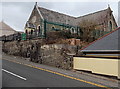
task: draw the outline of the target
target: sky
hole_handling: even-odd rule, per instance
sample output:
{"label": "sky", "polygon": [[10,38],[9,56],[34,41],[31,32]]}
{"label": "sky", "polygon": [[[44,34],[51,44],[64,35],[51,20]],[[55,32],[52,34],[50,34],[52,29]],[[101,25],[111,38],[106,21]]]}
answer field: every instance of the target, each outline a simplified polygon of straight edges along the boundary
{"label": "sky", "polygon": [[[55,1],[51,2],[38,2],[38,6],[42,7],[55,11],[66,14],[72,16],[76,17],[85,15],[91,13],[98,11],[103,10],[107,8],[108,8],[108,3],[113,11],[113,14],[116,20],[117,23],[118,21],[118,3],[116,0],[115,2],[111,1],[106,2],[98,1],[100,2],[93,1],[91,2],[90,0],[86,2],[84,2],[84,0],[79,2],[74,0],[75,1],[69,2],[53,2]],[[2,20],[14,29],[18,31],[24,31],[24,28],[25,24],[29,17],[32,11],[35,4],[35,2],[3,2],[1,3],[0,4],[0,11],[1,13],[2,11],[2,15],[0,12],[0,20],[1,22]]]}

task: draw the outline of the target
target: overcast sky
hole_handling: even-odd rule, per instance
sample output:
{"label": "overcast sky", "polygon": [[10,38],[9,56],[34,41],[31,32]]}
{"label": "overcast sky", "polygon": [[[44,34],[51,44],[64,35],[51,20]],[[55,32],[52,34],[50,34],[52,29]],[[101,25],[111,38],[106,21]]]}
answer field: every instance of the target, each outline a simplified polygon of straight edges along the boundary
{"label": "overcast sky", "polygon": [[[117,22],[118,20],[118,2],[38,2],[38,5],[45,8],[59,12],[72,16],[76,17],[85,15],[91,13],[108,8],[108,3],[113,11],[113,14]],[[0,17],[1,17],[0,20],[0,21],[2,20],[9,25],[14,29],[18,31],[24,31],[24,26],[30,15],[33,9],[35,2],[4,2],[1,4],[0,2],[0,12],[2,12],[2,14],[0,14]],[[2,6],[2,10],[1,8]]]}

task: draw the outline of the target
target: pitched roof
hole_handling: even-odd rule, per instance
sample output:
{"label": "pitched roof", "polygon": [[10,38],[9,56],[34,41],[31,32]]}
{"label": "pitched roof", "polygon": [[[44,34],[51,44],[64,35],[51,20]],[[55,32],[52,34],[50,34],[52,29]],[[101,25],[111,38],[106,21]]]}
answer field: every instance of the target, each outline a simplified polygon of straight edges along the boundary
{"label": "pitched roof", "polygon": [[90,20],[96,22],[97,24],[101,24],[102,23],[106,20],[108,12],[108,11],[112,11],[111,10],[110,8],[106,8],[108,9],[98,11],[93,13],[88,14],[83,16],[78,17],[77,20],[78,23],[82,22],[82,20]]}
{"label": "pitched roof", "polygon": [[50,10],[40,7],[38,7],[40,12],[41,12],[42,15],[44,19],[46,19],[48,21],[60,23],[62,22],[62,23],[71,25],[75,26],[79,26],[77,25],[83,20],[89,20],[92,19],[90,20],[97,22],[95,23],[100,24],[104,22],[104,21],[107,17],[108,11],[111,11],[110,7],[106,8],[108,9],[98,11],[93,13],[88,14],[83,16],[77,17],[70,16],[65,14]]}
{"label": "pitched roof", "polygon": [[120,33],[120,27],[115,30],[109,33],[95,41],[91,43],[87,46],[81,49],[83,50],[80,51],[84,52],[95,51],[120,51],[119,44],[120,39],[120,35],[117,34]]}
{"label": "pitched roof", "polygon": [[60,23],[62,22],[62,23],[71,25],[75,26],[76,25],[75,20],[77,18],[67,15],[54,11],[50,10],[40,7],[38,7],[44,19],[46,19],[48,21]]}
{"label": "pitched roof", "polygon": [[5,31],[3,30],[14,31],[17,32],[15,30],[2,21],[0,23],[0,30]]}

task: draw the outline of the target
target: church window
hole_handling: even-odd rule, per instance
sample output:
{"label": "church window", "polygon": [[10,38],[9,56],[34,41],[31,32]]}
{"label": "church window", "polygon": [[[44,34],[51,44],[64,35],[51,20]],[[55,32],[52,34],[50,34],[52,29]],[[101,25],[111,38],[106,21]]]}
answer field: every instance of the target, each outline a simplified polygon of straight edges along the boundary
{"label": "church window", "polygon": [[109,25],[109,31],[112,31],[112,22],[110,20]]}
{"label": "church window", "polygon": [[41,27],[42,26],[38,26],[38,33],[40,33]]}
{"label": "church window", "polygon": [[31,30],[31,34],[33,34],[33,30]]}
{"label": "church window", "polygon": [[28,32],[26,29],[25,33],[27,34]]}
{"label": "church window", "polygon": [[74,33],[74,29],[72,27],[72,33]]}
{"label": "church window", "polygon": [[70,29],[71,33],[75,33],[75,29],[73,27]]}

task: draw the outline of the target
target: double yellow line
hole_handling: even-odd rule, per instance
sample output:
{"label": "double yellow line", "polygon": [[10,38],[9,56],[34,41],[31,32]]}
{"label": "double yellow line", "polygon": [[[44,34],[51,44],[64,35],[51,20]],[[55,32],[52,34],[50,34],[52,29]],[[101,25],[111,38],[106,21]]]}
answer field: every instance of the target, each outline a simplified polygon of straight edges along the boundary
{"label": "double yellow line", "polygon": [[87,81],[77,78],[73,77],[60,73],[52,71],[47,69],[36,67],[35,66],[23,63],[21,63],[17,61],[12,60],[4,59],[5,60],[19,64],[20,64],[30,67],[41,70],[51,73],[59,75],[65,77],[79,81],[90,84],[95,86],[100,87],[107,89],[112,89],[103,85],[98,84]]}

